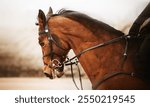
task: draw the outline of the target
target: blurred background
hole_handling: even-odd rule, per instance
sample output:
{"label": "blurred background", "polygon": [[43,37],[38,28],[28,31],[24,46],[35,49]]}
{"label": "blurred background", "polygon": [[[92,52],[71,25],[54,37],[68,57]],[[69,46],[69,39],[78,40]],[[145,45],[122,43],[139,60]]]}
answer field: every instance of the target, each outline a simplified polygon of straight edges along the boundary
{"label": "blurred background", "polygon": [[[86,14],[96,19],[104,22],[115,28],[124,32],[125,33],[127,33],[129,29],[133,22],[141,12],[147,4],[148,4],[149,0],[0,0],[0,77],[43,77],[42,70],[43,63],[42,62],[42,56],[40,47],[38,43],[38,28],[39,27],[35,26],[35,22],[37,22],[37,18],[38,10],[41,9],[46,13],[47,13],[50,6],[51,6],[54,12],[54,13],[63,8],[78,11]],[[69,70],[66,74],[66,76],[68,72],[68,76],[70,74]],[[70,56],[74,55],[71,51]],[[70,69],[66,68],[66,71]]]}

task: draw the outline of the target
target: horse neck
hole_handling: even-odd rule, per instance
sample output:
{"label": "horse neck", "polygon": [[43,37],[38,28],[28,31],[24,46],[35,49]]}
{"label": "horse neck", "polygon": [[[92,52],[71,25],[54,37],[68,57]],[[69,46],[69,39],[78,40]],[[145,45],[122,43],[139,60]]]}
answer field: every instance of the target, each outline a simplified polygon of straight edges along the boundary
{"label": "horse neck", "polygon": [[[118,34],[112,33],[101,28],[95,28],[95,31],[99,31],[94,36],[93,32],[86,28],[81,24],[64,17],[56,17],[49,23],[52,27],[51,30],[57,33],[58,36],[61,35],[61,38],[69,44],[68,48],[69,46],[74,51],[76,55],[80,52],[88,48],[96,45],[110,40],[118,36]],[[82,66],[92,83],[92,84],[96,83],[94,82],[99,79],[105,75],[105,74],[116,71],[120,71],[120,67],[122,57],[124,50],[124,42],[119,42],[107,46],[95,49],[87,52],[83,54],[78,58]]]}
{"label": "horse neck", "polygon": [[[115,43],[117,44],[112,44],[108,46],[103,47],[92,50],[89,51],[81,55],[78,59],[82,66],[92,83],[93,85],[95,82],[95,81],[104,75],[110,72],[116,71],[120,71],[121,57],[122,57],[124,48],[123,47],[123,43]],[[107,34],[101,34],[99,38],[95,36],[96,35],[91,35],[91,40],[90,38],[86,40],[85,39],[84,37],[76,38],[70,37],[71,44],[70,44],[72,49],[73,49],[76,55],[82,51],[88,48],[104,42],[111,40],[111,39],[117,37],[114,35],[109,35],[109,33],[105,33]],[[96,37],[96,39],[92,39],[95,38]],[[83,34],[84,36],[84,33]]]}

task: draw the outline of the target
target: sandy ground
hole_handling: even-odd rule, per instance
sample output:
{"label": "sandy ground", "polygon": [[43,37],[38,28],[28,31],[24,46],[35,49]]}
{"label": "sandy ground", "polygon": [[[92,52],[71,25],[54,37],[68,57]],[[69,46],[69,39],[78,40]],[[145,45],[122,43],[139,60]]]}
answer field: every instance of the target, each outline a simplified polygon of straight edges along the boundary
{"label": "sandy ground", "polygon": [[[76,88],[71,78],[59,78],[59,79],[57,78],[53,80],[47,79],[49,78],[0,78],[0,90],[76,90]],[[84,78],[82,79],[83,83],[83,86],[85,90],[87,90],[91,89],[91,84],[89,80]],[[80,85],[77,77],[76,80],[79,87]]]}

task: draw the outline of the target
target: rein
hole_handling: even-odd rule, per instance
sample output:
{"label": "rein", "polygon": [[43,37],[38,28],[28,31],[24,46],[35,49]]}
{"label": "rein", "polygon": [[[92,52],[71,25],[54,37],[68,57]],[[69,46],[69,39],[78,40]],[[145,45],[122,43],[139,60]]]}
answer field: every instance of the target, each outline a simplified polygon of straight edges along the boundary
{"label": "rein", "polygon": [[[81,55],[88,51],[98,48],[102,47],[118,42],[123,39],[125,39],[125,47],[123,55],[123,58],[120,68],[122,68],[127,57],[128,43],[128,41],[131,37],[128,35],[122,35],[122,36],[115,38],[106,42],[101,43],[97,45],[93,46],[82,51],[73,57],[69,59],[68,57],[67,59],[64,63],[63,61],[64,65],[71,65],[71,74],[72,72],[72,66],[73,64],[77,64],[79,62],[70,62],[73,60],[80,57]],[[97,89],[99,85],[100,85],[104,82],[112,77],[123,74],[126,75],[134,76],[134,72],[130,73],[124,72],[117,71],[119,72],[114,72],[110,74],[105,75],[104,77],[97,82],[95,86],[92,86],[92,89]],[[76,84],[75,81],[74,83],[77,88],[78,89],[79,89]],[[79,78],[81,78],[80,73],[79,74]],[[81,83],[80,82],[80,86],[83,87]],[[82,87],[81,89],[83,89]],[[79,67],[78,68],[79,70]],[[73,80],[74,82],[74,79]]]}
{"label": "rein", "polygon": [[[114,43],[119,41],[123,39],[127,40],[126,41],[125,51],[123,55],[124,56],[126,57],[127,55],[128,41],[128,39],[131,37],[128,35],[124,35],[113,39],[106,42],[101,43],[97,45],[93,46],[82,51],[73,57],[69,59],[71,60],[70,61],[74,59],[77,58],[78,58],[83,54],[88,51],[98,48],[106,46]],[[69,60],[68,60],[63,63],[68,63],[69,61]]]}

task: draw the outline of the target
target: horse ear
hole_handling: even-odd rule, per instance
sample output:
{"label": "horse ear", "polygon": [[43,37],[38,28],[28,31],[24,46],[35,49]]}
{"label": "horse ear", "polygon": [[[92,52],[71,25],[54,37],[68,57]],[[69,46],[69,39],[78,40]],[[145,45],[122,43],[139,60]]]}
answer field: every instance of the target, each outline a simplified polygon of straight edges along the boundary
{"label": "horse ear", "polygon": [[42,23],[42,26],[45,27],[46,23],[46,17],[44,13],[40,8],[39,10],[38,17],[39,23]]}
{"label": "horse ear", "polygon": [[49,10],[46,17],[47,19],[48,20],[53,13],[53,11],[51,7],[49,7]]}

